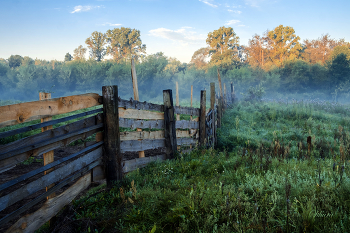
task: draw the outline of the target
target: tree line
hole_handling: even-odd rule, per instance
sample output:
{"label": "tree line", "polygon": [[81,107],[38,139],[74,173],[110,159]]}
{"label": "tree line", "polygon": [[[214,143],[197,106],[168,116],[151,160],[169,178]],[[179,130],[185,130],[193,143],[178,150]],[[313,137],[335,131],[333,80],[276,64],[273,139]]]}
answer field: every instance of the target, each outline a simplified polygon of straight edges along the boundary
{"label": "tree line", "polygon": [[[161,51],[155,54],[146,54],[146,45],[142,44],[140,31],[135,29],[120,27],[103,33],[94,31],[85,41],[86,49],[81,44],[73,51],[73,55],[66,53],[63,61],[49,61],[12,55],[7,59],[0,59],[0,99],[36,100],[38,91],[45,91],[54,92],[57,96],[100,91],[102,85],[119,85],[120,92],[123,97],[132,97],[131,69],[130,60],[135,59],[141,99],[146,100],[159,97],[162,89],[169,88],[173,89],[177,80],[180,85],[180,94],[188,95],[190,90],[187,86],[192,85],[199,90],[209,87],[209,83],[217,80],[217,69],[219,69],[224,82],[233,82],[237,89],[243,91],[249,86],[259,85],[265,88],[269,94],[273,95],[277,93],[299,93],[306,97],[337,98],[350,96],[350,44],[342,39],[333,39],[327,34],[317,39],[301,41],[292,27],[281,25],[270,31],[266,31],[262,36],[255,34],[246,46],[240,45],[238,36],[231,27],[222,27],[209,33],[206,42],[208,46],[195,51],[189,63],[182,63],[175,58],[165,56]],[[89,59],[84,58],[89,50]],[[108,54],[111,59],[105,59]]]}

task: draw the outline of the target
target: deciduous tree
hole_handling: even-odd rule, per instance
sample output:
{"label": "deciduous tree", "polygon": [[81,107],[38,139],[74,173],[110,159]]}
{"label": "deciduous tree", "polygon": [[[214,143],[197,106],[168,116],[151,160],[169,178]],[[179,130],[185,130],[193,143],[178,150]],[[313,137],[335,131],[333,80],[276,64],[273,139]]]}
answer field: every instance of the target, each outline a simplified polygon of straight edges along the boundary
{"label": "deciduous tree", "polygon": [[258,67],[263,67],[266,62],[268,59],[269,53],[268,46],[268,42],[269,38],[265,35],[266,36],[262,36],[255,34],[252,39],[249,40],[248,45],[245,49],[247,54],[247,60],[250,65]]}
{"label": "deciduous tree", "polygon": [[284,27],[283,25],[280,25],[273,30],[268,32],[267,35],[269,39],[268,41],[270,49],[270,58],[277,66],[281,66],[284,60],[292,60],[299,57],[300,52],[302,48],[301,44],[299,43],[300,37],[296,36],[295,32],[293,28],[288,26]]}
{"label": "deciduous tree", "polygon": [[73,59],[76,60],[84,60],[85,58],[85,56],[87,49],[85,48],[81,45],[77,47],[74,51]]}
{"label": "deciduous tree", "polygon": [[133,56],[136,61],[142,54],[146,53],[146,45],[142,43],[140,36],[140,31],[135,29],[122,27],[120,28],[115,28],[112,30],[108,30],[106,34],[109,43],[108,50],[108,54],[112,55],[114,60],[118,61],[122,59],[127,60],[132,58]]}
{"label": "deciduous tree", "polygon": [[192,64],[198,69],[203,69],[207,66],[208,62],[206,61],[208,57],[209,53],[209,47],[203,47],[205,48],[201,48],[195,51],[191,59],[190,64]]}
{"label": "deciduous tree", "polygon": [[218,66],[222,68],[227,69],[232,66],[236,62],[240,62],[238,50],[239,44],[239,38],[231,27],[224,27],[224,26],[219,28],[219,29],[209,33],[206,42],[210,47],[209,54],[211,57],[210,63],[214,66]]}
{"label": "deciduous tree", "polygon": [[23,58],[22,56],[18,55],[12,55],[8,58],[9,66],[9,67],[14,68],[18,67],[22,64]]}
{"label": "deciduous tree", "polygon": [[326,34],[315,40],[307,40],[309,39],[304,40],[304,46],[305,48],[303,54],[303,59],[313,64],[320,62],[323,64],[328,60],[330,55],[335,47],[344,43],[343,39],[338,41],[334,39],[331,39],[329,34]]}
{"label": "deciduous tree", "polygon": [[72,59],[72,57],[70,53],[66,53],[64,60],[65,62],[73,60]]}
{"label": "deciduous tree", "polygon": [[87,38],[85,42],[90,49],[90,57],[93,59],[97,61],[101,61],[106,54],[107,37],[106,34],[99,32],[96,31],[92,33],[91,37]]}

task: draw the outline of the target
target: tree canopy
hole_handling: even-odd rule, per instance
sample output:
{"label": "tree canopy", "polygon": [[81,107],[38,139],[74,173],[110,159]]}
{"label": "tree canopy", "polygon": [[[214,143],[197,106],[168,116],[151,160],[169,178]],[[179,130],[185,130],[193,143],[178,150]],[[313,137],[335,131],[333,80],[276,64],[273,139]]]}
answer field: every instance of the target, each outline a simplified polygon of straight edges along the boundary
{"label": "tree canopy", "polygon": [[108,50],[108,54],[112,55],[114,60],[119,61],[122,59],[127,60],[133,57],[137,60],[142,54],[146,53],[146,45],[142,43],[140,36],[140,31],[135,29],[122,27],[120,28],[115,28],[112,30],[108,30],[106,34],[107,35],[107,39],[109,43]]}
{"label": "tree canopy", "polygon": [[79,45],[74,51],[74,56],[73,54],[74,60],[84,60],[85,58],[85,56],[87,49],[85,48],[81,45]]}
{"label": "tree canopy", "polygon": [[217,66],[226,69],[232,66],[234,63],[239,61],[239,55],[238,50],[239,44],[239,38],[231,27],[224,27],[224,26],[212,32],[208,33],[208,38],[207,36],[206,43],[210,46],[209,54],[211,57],[210,64],[213,66]]}
{"label": "tree canopy", "polygon": [[201,48],[195,51],[191,59],[190,64],[192,64],[198,69],[204,69],[207,65],[208,62],[205,60],[208,58],[209,52],[209,47],[203,47],[205,48]]}
{"label": "tree canopy", "polygon": [[8,58],[9,66],[10,68],[14,68],[18,67],[22,64],[23,58],[22,56],[18,55],[12,55]]}
{"label": "tree canopy", "polygon": [[70,53],[66,53],[64,60],[65,62],[73,60],[72,59],[72,55]]}
{"label": "tree canopy", "polygon": [[267,33],[269,46],[270,55],[269,56],[272,60],[277,66],[281,66],[284,60],[292,60],[298,58],[303,46],[299,43],[300,37],[296,36],[295,32],[293,28],[288,26],[284,27],[283,25],[280,25],[273,30],[272,30]]}
{"label": "tree canopy", "polygon": [[85,42],[90,50],[90,57],[93,59],[97,61],[101,61],[106,54],[107,49],[106,48],[107,42],[107,38],[106,34],[100,32],[94,31],[89,38],[87,38]]}

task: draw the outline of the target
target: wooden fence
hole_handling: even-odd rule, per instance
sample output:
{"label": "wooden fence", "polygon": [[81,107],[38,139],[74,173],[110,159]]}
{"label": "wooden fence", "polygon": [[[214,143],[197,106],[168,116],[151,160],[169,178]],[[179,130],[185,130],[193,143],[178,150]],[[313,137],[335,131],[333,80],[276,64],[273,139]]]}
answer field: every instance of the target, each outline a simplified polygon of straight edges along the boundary
{"label": "wooden fence", "polygon": [[[113,182],[122,179],[123,174],[145,166],[150,162],[157,160],[173,159],[177,151],[178,146],[214,146],[216,141],[216,128],[220,126],[223,102],[220,97],[215,98],[215,87],[212,83],[211,92],[211,109],[206,112],[206,91],[201,91],[200,108],[173,106],[172,90],[163,90],[163,105],[119,99],[117,86],[102,86],[102,96],[95,94],[85,94],[51,99],[47,98],[37,101],[4,106],[0,106],[0,127],[10,126],[39,119],[43,122],[0,133],[0,139],[21,133],[41,128],[43,132],[0,146],[0,174],[11,169],[16,169],[16,165],[34,156],[44,155],[44,160],[49,153],[52,159],[41,167],[0,184],[0,231],[13,232],[33,232],[56,215],[59,211],[94,181],[105,179],[108,187],[112,187]],[[54,161],[53,150],[65,146],[79,139],[85,139],[95,134],[95,140],[80,151]],[[126,161],[123,160],[123,153],[129,151],[142,151],[160,147],[166,148],[166,153],[158,156],[138,158]],[[97,106],[97,109],[53,120],[52,116],[92,107]],[[36,212],[24,215],[34,206],[46,199],[48,199]],[[52,129],[52,125],[80,118],[86,118]],[[176,120],[175,114],[181,114],[190,115],[192,120]],[[120,127],[133,129],[141,129],[144,131],[130,131],[120,132]],[[9,213],[9,208],[16,204],[20,203],[20,207]],[[71,186],[62,192],[62,188],[67,185]],[[28,201],[25,201],[29,196],[35,196]],[[54,196],[57,191],[61,191],[60,195]]]}

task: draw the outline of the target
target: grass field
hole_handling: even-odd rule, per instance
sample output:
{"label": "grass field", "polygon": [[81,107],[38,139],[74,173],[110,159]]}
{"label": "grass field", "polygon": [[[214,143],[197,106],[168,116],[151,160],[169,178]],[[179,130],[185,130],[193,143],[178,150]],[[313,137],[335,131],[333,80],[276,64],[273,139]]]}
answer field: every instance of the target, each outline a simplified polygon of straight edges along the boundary
{"label": "grass field", "polygon": [[[74,210],[71,220],[77,232],[350,232],[350,182],[349,175],[350,143],[348,106],[316,101],[288,102],[282,101],[260,103],[241,102],[226,111],[222,127],[219,131],[219,150],[198,150],[178,157],[174,160],[151,164],[145,168],[127,174],[124,181],[116,184],[112,190],[106,191],[104,186],[97,187],[89,191],[86,196],[73,202],[71,206]],[[44,231],[47,226],[39,231]]]}

